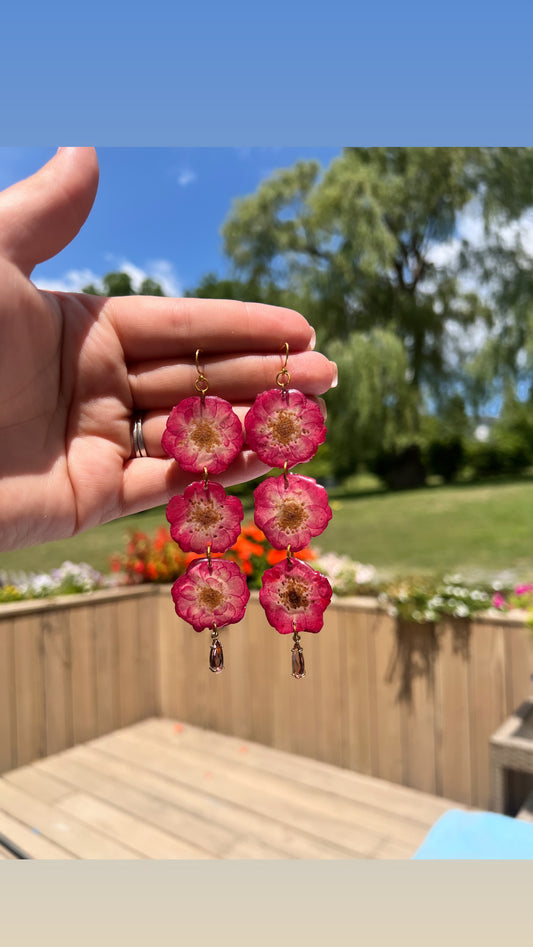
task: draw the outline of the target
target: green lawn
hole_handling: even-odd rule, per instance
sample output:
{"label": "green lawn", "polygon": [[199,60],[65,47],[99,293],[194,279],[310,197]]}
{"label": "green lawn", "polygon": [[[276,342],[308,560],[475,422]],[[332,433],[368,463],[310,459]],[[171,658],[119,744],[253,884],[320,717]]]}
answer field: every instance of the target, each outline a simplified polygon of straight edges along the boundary
{"label": "green lawn", "polygon": [[[331,498],[334,515],[326,533],[315,543],[325,550],[346,553],[360,561],[371,563],[388,574],[414,571],[437,572],[446,570],[490,574],[511,569],[520,577],[533,577],[533,480],[513,483],[429,488],[425,490]],[[163,507],[155,510],[99,527],[67,541],[60,541],[21,551],[0,554],[0,569],[50,570],[66,559],[88,562],[106,572],[110,554],[123,548],[126,531],[133,526],[149,532],[166,523]]]}

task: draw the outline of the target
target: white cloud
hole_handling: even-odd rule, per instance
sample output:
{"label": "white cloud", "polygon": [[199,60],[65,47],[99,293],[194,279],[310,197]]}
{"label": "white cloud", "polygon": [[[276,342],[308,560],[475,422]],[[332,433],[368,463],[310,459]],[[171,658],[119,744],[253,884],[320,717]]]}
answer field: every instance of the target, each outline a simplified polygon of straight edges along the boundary
{"label": "white cloud", "polygon": [[197,180],[197,173],[190,169],[186,168],[178,172],[177,182],[180,187],[186,187],[188,186]]}
{"label": "white cloud", "polygon": [[164,259],[149,261],[148,266],[149,273],[156,282],[160,283],[166,295],[178,297],[183,295],[183,287],[175,271],[173,264],[169,261]]}
{"label": "white cloud", "polygon": [[132,285],[135,291],[139,290],[142,283],[149,275],[145,270],[139,267],[132,262],[122,258],[116,265],[116,272],[124,272],[130,277]]}
{"label": "white cloud", "polygon": [[[180,297],[183,293],[183,288],[171,261],[165,259],[151,260],[147,261],[144,268],[127,259],[108,254],[106,258],[114,271],[127,273],[130,277],[134,291],[138,291],[144,279],[150,278],[159,283],[166,295]],[[67,292],[80,292],[85,285],[94,284],[98,289],[102,289],[102,276],[96,275],[91,269],[71,270],[56,278],[43,277],[39,276],[34,280],[37,287],[44,290]]]}
{"label": "white cloud", "polygon": [[[460,249],[462,240],[467,241],[473,248],[481,250],[488,245],[489,237],[486,232],[480,206],[478,201],[472,201],[457,218],[456,234],[449,240],[443,243],[436,243],[431,246],[428,252],[428,259],[438,267],[445,267],[456,262]],[[526,256],[533,258],[533,211],[528,210],[517,220],[509,224],[493,224],[491,230],[492,236],[497,238],[505,248],[511,248],[520,244]]]}
{"label": "white cloud", "polygon": [[48,278],[45,276],[37,276],[34,282],[39,289],[51,291],[66,292],[80,292],[85,285],[92,284],[101,290],[101,278],[89,269],[84,269],[80,270],[69,270],[61,276]]}
{"label": "white cloud", "polygon": [[113,261],[117,271],[125,272],[130,276],[134,290],[138,291],[143,281],[149,277],[160,284],[165,294],[169,296],[182,296],[183,288],[172,262],[164,259],[147,260],[142,268],[128,259],[109,256],[109,259]]}

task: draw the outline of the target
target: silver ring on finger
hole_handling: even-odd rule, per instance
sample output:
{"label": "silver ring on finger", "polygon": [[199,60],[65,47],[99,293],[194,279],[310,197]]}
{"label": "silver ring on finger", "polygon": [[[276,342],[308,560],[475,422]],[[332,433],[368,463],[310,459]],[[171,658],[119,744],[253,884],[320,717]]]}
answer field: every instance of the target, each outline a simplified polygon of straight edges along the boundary
{"label": "silver ring on finger", "polygon": [[143,415],[140,413],[136,413],[132,418],[132,432],[131,436],[132,440],[132,451],[135,458],[149,457],[145,444],[143,436],[142,425]]}

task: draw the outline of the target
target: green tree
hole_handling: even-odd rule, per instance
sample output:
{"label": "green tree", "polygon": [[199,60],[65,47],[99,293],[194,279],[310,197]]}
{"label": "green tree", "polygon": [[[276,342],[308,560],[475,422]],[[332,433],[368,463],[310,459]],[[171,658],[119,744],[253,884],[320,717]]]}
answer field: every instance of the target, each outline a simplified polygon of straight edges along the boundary
{"label": "green tree", "polygon": [[284,288],[271,281],[241,280],[235,277],[219,277],[213,273],[207,273],[196,287],[185,292],[185,296],[201,298],[241,300],[247,302],[256,302],[292,308],[298,308],[301,300],[293,291]]}
{"label": "green tree", "polygon": [[[321,331],[321,339],[348,338],[353,331],[367,332],[375,326],[392,330],[402,342],[407,356],[410,381],[414,388],[428,390],[435,400],[462,372],[468,345],[467,330],[479,319],[491,327],[506,302],[530,299],[524,288],[523,261],[517,248],[509,248],[498,236],[502,224],[509,225],[533,204],[533,149],[431,148],[347,148],[324,170],[315,162],[300,162],[265,179],[254,194],[236,201],[223,229],[225,249],[240,278],[261,287],[272,283],[307,300],[307,312]],[[487,276],[483,254],[473,241],[463,240],[449,260],[438,263],[437,247],[456,238],[458,215],[468,207],[478,206],[485,225],[489,256],[503,265],[491,275],[492,290],[489,295],[464,278],[468,275]],[[455,326],[455,359],[448,358],[449,330]]]}
{"label": "green tree", "polygon": [[329,355],[337,362],[339,369],[339,385],[328,394],[328,442],[332,468],[336,476],[343,477],[356,470],[359,465],[371,463],[379,452],[400,450],[410,445],[417,430],[418,397],[408,380],[408,365],[405,350],[399,338],[392,333],[382,329],[374,329],[367,333],[352,332],[346,340],[334,340],[329,347]]}
{"label": "green tree", "polygon": [[85,293],[110,297],[115,296],[144,295],[164,296],[165,294],[160,284],[148,277],[144,279],[138,291],[133,288],[131,277],[126,272],[112,272],[105,275],[102,279],[103,290],[100,290],[92,284],[85,286],[81,291]]}

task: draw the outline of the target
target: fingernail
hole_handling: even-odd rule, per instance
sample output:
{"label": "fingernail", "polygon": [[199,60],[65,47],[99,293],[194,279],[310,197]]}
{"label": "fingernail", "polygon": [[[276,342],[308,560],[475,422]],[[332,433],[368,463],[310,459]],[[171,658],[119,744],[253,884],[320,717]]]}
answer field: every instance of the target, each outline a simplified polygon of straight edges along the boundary
{"label": "fingernail", "polygon": [[333,388],[337,387],[338,383],[338,368],[335,362],[330,362],[334,369],[334,375],[333,380],[330,386],[332,388]]}
{"label": "fingernail", "polygon": [[309,348],[314,351],[316,344],[316,333],[314,329],[312,329],[312,336],[309,344]]}

